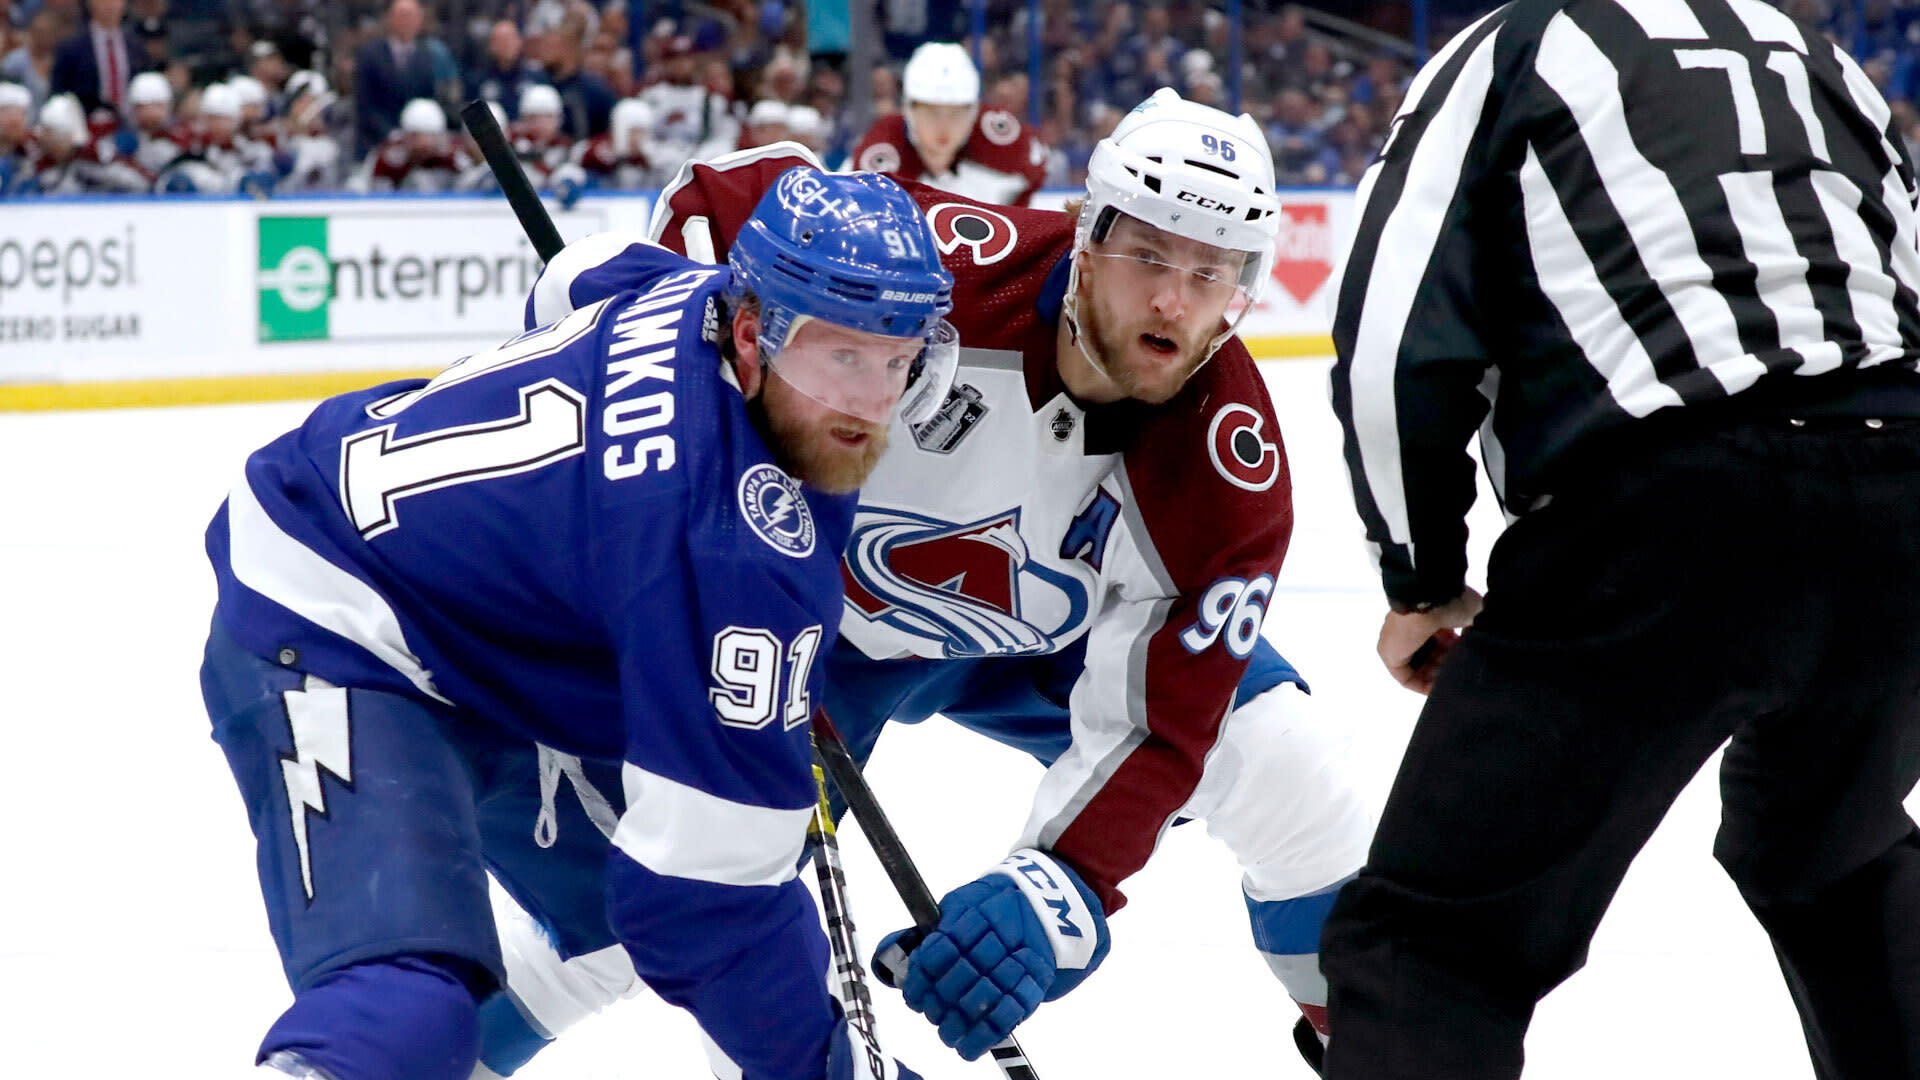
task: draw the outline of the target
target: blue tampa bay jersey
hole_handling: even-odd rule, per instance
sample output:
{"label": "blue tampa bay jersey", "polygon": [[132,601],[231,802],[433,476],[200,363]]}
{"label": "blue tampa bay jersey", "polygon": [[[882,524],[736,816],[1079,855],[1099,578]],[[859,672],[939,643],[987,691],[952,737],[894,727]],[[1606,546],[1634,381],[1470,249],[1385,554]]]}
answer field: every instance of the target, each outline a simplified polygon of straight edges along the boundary
{"label": "blue tampa bay jersey", "polygon": [[[693,1010],[712,1037],[754,1076],[816,1075],[833,1020],[823,978],[824,941],[794,871],[817,790],[811,773],[808,723],[841,610],[840,560],[856,499],[804,489],[774,462],[713,342],[727,271],[653,248],[623,291],[422,380],[390,384],[324,401],[299,428],[256,452],[206,535],[219,586],[218,623],[249,651],[341,685],[393,692],[435,704],[447,717],[578,754],[622,759],[627,808],[613,836],[609,917],[656,991]],[[774,1026],[738,1008],[745,1001],[779,1001],[791,1020]]]}

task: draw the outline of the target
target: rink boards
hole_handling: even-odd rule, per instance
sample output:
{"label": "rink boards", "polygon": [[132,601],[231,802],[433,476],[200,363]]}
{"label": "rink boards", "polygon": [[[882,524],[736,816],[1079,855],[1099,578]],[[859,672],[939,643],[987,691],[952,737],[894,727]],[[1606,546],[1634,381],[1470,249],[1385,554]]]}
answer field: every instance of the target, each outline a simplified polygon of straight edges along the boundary
{"label": "rink boards", "polygon": [[[162,197],[52,199],[0,207],[0,412],[312,398],[390,378],[422,375],[520,332],[524,299],[541,263],[498,195],[394,196],[270,200]],[[1351,234],[1352,193],[1339,188],[1282,191],[1283,217],[1273,281],[1240,330],[1256,357],[1270,359],[1326,355],[1330,285],[1340,247]],[[652,193],[592,195],[568,210],[549,205],[563,238],[608,230],[644,231],[653,206]],[[1074,191],[1042,192],[1035,205],[1059,207]]]}

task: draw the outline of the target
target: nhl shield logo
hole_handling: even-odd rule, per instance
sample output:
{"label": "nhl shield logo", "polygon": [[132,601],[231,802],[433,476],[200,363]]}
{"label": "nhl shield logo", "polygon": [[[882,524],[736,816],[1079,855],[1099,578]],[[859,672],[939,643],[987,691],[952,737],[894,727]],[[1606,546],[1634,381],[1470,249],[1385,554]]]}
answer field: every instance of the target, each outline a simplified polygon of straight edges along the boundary
{"label": "nhl shield logo", "polygon": [[933,417],[912,427],[915,443],[922,449],[933,453],[950,454],[989,411],[979,390],[970,384],[959,384],[952,388],[939,410]]}
{"label": "nhl shield logo", "polygon": [[814,551],[816,534],[810,511],[797,483],[778,467],[766,462],[754,466],[741,475],[738,487],[738,504],[743,517],[753,532],[780,553],[795,558],[805,558]]}
{"label": "nhl shield logo", "polygon": [[1049,423],[1051,433],[1056,442],[1066,442],[1070,437],[1075,426],[1075,418],[1071,412],[1063,406],[1054,414]]}

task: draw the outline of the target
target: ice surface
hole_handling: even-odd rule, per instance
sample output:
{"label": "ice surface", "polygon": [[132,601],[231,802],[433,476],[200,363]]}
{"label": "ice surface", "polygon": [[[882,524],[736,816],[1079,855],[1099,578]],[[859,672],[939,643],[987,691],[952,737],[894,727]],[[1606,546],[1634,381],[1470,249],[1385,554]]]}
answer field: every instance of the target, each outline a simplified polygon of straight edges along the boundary
{"label": "ice surface", "polygon": [[[200,534],[248,451],[300,421],[309,403],[0,416],[0,876],[0,1022],[8,1074],[41,1078],[107,1076],[112,1060],[149,1062],[160,1076],[236,1076],[288,998],[258,900],[245,815],[200,706],[196,671],[213,592]],[[1711,774],[1690,786],[1627,878],[1583,971],[1541,1005],[1529,1044],[1530,1078],[1617,1080],[1620,1076],[1784,1080],[1811,1077],[1794,1014],[1763,937],[1708,854],[1717,811]],[[1115,947],[1102,972],[1067,999],[1048,1005],[1019,1033],[1041,1077],[1308,1077],[1287,1035],[1296,1013],[1252,950],[1233,864],[1197,825],[1174,829],[1153,864],[1125,887],[1133,902],[1114,921]],[[1383,604],[1361,545],[1324,389],[1326,361],[1266,365],[1293,466],[1298,525],[1266,631],[1312,683],[1319,704],[1348,718],[1357,781],[1376,804],[1383,798],[1421,699],[1391,683],[1372,652]],[[1037,765],[938,720],[888,734],[870,770],[875,789],[936,891],[946,891],[999,858],[1019,831]],[[688,1017],[645,997],[588,1022],[520,1073],[529,1080],[695,1079],[708,1075]],[[939,1045],[928,1025],[878,988],[882,1038],[932,1080],[997,1077],[990,1062],[963,1063]],[[854,826],[843,833],[856,918],[868,946],[906,918]],[[1487,498],[1475,510],[1475,550],[1481,557],[1500,520]]]}

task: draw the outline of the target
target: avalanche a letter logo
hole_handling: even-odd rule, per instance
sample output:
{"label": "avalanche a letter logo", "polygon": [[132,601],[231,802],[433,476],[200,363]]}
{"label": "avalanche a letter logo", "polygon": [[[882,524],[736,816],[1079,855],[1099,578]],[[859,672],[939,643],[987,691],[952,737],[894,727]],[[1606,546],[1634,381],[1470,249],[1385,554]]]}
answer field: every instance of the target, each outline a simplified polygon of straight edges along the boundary
{"label": "avalanche a letter logo", "polygon": [[1033,654],[1055,651],[1057,637],[1080,629],[1088,614],[1087,590],[1077,580],[1031,560],[1020,528],[1017,508],[970,523],[956,524],[901,512],[863,506],[843,563],[847,605],[859,615],[936,644],[946,658]]}
{"label": "avalanche a letter logo", "polygon": [[795,482],[776,466],[763,462],[752,467],[741,476],[738,487],[738,501],[742,515],[754,533],[779,552],[794,558],[805,558],[813,552],[815,544],[815,529],[808,506]]}
{"label": "avalanche a letter logo", "polygon": [[1276,445],[1260,436],[1265,420],[1258,411],[1244,404],[1234,403],[1222,407],[1212,420],[1209,431],[1208,448],[1212,462],[1221,476],[1236,487],[1255,492],[1268,490],[1279,476],[1280,452]]}

